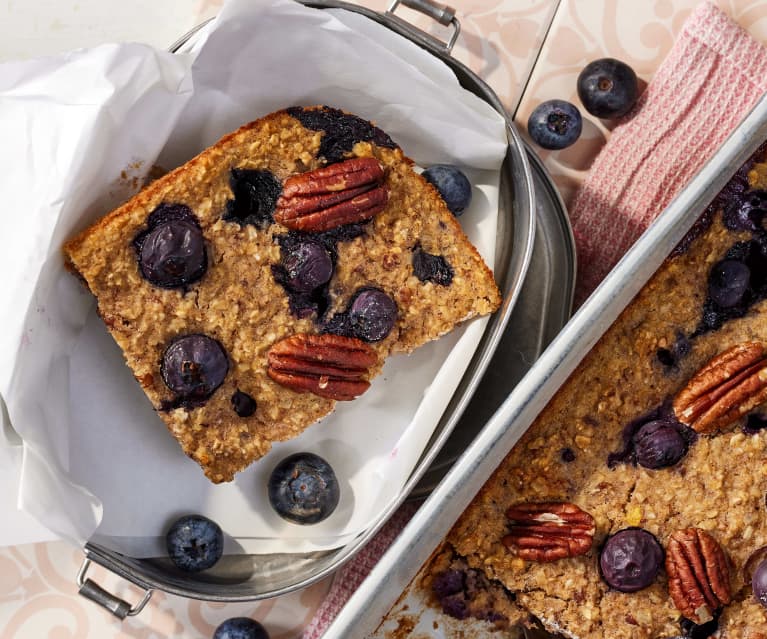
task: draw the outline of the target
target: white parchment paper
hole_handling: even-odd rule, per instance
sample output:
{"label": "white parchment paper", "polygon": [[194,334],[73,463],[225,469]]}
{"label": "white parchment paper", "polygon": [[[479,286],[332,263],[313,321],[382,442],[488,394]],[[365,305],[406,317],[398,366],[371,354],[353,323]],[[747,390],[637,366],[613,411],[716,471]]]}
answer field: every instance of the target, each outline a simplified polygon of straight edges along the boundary
{"label": "white parchment paper", "polygon": [[[24,442],[18,503],[55,533],[80,545],[90,538],[134,557],[163,554],[162,533],[178,515],[196,511],[217,520],[228,535],[227,549],[255,553],[303,551],[340,546],[367,528],[400,492],[471,357],[486,323],[475,321],[410,356],[393,356],[367,393],[352,403],[339,403],[336,411],[292,441],[282,443],[229,484],[214,486],[205,479],[197,465],[185,457],[133,379],[120,352],[96,314],[92,298],[63,267],[60,248],[65,239],[129,197],[135,175],[141,175],[155,162],[169,168],[180,164],[240,124],[289,105],[331,104],[375,121],[421,166],[444,161],[465,167],[474,185],[474,203],[460,220],[487,262],[492,265],[496,223],[498,171],[506,150],[504,122],[489,106],[461,89],[447,67],[412,44],[367,19],[343,11],[311,10],[289,0],[233,0],[185,53],[175,56],[139,45],[106,46],[49,59],[0,66],[0,139],[4,139],[3,193],[7,208],[0,218],[0,234],[7,243],[0,264],[8,280],[0,292],[2,318],[0,386],[13,426]],[[266,498],[267,477],[276,463],[289,453],[310,450],[328,459],[341,483],[341,503],[330,518],[311,527],[286,523],[272,511]]]}

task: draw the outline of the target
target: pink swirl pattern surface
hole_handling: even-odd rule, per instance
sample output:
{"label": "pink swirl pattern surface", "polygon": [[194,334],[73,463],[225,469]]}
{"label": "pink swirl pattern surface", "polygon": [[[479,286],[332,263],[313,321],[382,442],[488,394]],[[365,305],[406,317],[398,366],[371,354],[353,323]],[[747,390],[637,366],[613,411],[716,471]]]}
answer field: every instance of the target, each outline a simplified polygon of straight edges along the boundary
{"label": "pink swirl pattern surface", "polygon": [[[574,82],[581,68],[593,58],[612,56],[630,63],[646,83],[658,75],[634,116],[611,131],[605,123],[586,115],[582,138],[569,149],[550,153],[536,148],[571,209],[580,252],[579,299],[583,299],[644,228],[731,129],[767,85],[765,51],[709,5],[693,0],[596,0],[586,3],[575,0],[463,0],[455,3],[464,32],[453,54],[487,81],[499,95],[524,134],[528,114],[543,100],[560,97],[579,105]],[[264,623],[273,639],[318,638],[412,515],[416,506],[406,503],[360,554],[330,580],[274,600],[245,604],[223,604],[186,600],[156,591],[144,612],[121,623],[78,594],[74,581],[83,553],[61,542],[0,548],[0,639],[162,639],[211,636],[218,623],[231,616],[250,616]],[[767,4],[760,0],[720,0],[715,4],[759,41],[767,41]],[[143,592],[95,566],[88,575],[117,595],[136,602]],[[700,136],[674,124],[693,116],[710,117],[709,136]],[[216,14],[223,0],[193,0],[189,10],[200,20]],[[403,15],[437,37],[445,38],[445,29],[403,8]],[[602,224],[617,213],[630,224],[616,243],[613,224]],[[358,3],[381,12],[389,5],[388,0],[365,0]],[[664,107],[684,105],[677,121]],[[748,78],[740,71],[748,65],[756,71]],[[734,78],[746,81],[740,88],[731,86]],[[597,237],[611,250],[600,251]],[[651,148],[656,160],[644,162]],[[684,24],[698,5],[694,21]],[[611,136],[614,141],[601,153]],[[617,168],[624,156],[626,167]]]}

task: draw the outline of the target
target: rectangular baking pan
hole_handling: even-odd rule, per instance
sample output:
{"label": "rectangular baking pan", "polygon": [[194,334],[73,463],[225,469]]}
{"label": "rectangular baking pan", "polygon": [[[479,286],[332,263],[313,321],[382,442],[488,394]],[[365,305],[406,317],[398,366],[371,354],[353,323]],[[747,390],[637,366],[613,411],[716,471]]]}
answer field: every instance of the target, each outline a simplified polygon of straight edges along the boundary
{"label": "rectangular baking pan", "polygon": [[404,590],[441,541],[480,488],[574,369],[662,263],[710,202],[738,169],[767,137],[767,95],[758,103],[712,158],[644,233],[555,339],[513,391],[422,506],[327,630],[323,638],[363,637],[375,631]]}

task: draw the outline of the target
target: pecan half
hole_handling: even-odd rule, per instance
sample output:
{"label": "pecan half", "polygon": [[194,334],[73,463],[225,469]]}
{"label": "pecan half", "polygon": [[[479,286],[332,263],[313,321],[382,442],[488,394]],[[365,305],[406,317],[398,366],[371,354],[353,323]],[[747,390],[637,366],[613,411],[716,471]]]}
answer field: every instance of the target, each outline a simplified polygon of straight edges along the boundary
{"label": "pecan half", "polygon": [[703,530],[696,528],[689,528],[675,531],[669,539],[666,557],[666,564],[669,592],[675,605],[684,616],[697,624],[702,624],[710,621],[717,610],[731,602],[731,591],[728,565],[724,552],[716,540]]}
{"label": "pecan half", "polygon": [[767,358],[765,354],[765,345],[757,342],[748,342],[734,346],[711,359],[699,372],[695,374],[673,400],[673,410],[678,420],[700,433],[709,432],[726,427],[767,400]]}
{"label": "pecan half", "polygon": [[377,354],[370,346],[358,339],[331,334],[314,335],[310,334],[297,334],[284,339],[272,346],[267,356],[268,362],[267,374],[274,381],[297,392],[309,392],[324,398],[343,401],[351,400],[365,392],[371,384],[367,379],[369,369],[377,360]]}
{"label": "pecan half", "polygon": [[286,180],[274,214],[274,220],[293,230],[308,232],[321,232],[346,224],[368,220],[384,209],[388,201],[388,189],[383,185],[384,169],[375,158],[353,158],[345,161],[293,176]]}
{"label": "pecan half", "polygon": [[510,532],[501,540],[507,548],[515,550],[519,557],[527,560],[539,562],[548,562],[584,554],[591,549],[595,528],[594,518],[574,504],[563,502],[545,502],[514,505],[505,514],[511,522]]}

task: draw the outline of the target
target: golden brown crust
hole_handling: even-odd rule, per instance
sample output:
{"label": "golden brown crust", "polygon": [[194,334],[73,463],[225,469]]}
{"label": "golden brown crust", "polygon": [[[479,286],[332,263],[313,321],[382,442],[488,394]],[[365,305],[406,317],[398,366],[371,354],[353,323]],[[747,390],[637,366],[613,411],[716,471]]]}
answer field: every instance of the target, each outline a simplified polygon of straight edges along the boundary
{"label": "golden brown crust", "polygon": [[[183,450],[201,465],[212,482],[230,481],[235,473],[268,452],[273,442],[292,438],[333,409],[334,401],[288,390],[267,377],[267,353],[272,344],[292,334],[319,332],[312,318],[297,319],[289,310],[287,294],[272,276],[271,266],[280,263],[280,249],[275,237],[289,231],[276,223],[263,230],[222,220],[227,201],[233,196],[228,182],[231,168],[270,170],[279,181],[325,164],[317,156],[323,133],[308,129],[284,110],[242,126],[182,166],[154,181],[136,196],[69,240],[64,247],[65,259],[84,280],[98,300],[98,311],[126,356],[126,362]],[[362,236],[338,243],[338,261],[330,284],[331,314],[345,309],[354,291],[366,285],[380,288],[394,299],[400,312],[395,327],[386,338],[371,345],[382,361],[389,353],[410,350],[448,331],[466,319],[495,311],[501,300],[490,271],[431,186],[413,170],[412,163],[399,148],[384,148],[365,141],[355,144],[351,156],[376,158],[385,168],[389,200],[386,208],[375,216]],[[140,275],[133,240],[146,226],[147,217],[160,203],[186,204],[198,218],[206,243],[209,271],[186,291],[154,287]],[[196,331],[219,340],[230,357],[230,370],[223,384],[202,406],[164,409],[175,399],[161,378],[159,367],[164,349],[175,336]],[[443,255],[455,270],[452,284],[446,287],[418,280],[411,271],[412,249],[419,242],[427,252]],[[257,403],[256,412],[248,418],[237,417],[230,400],[237,389],[252,395]],[[371,370],[371,378],[381,370],[379,364]]]}

